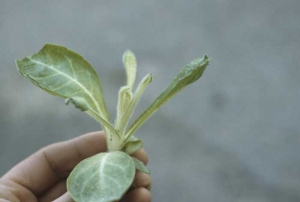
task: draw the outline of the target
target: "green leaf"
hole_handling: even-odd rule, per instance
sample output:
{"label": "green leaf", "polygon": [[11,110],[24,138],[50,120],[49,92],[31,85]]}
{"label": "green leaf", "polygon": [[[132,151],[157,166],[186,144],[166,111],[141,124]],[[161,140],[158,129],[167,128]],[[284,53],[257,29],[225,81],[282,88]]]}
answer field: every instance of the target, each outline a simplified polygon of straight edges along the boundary
{"label": "green leaf", "polygon": [[[137,104],[144,92],[146,88],[152,81],[152,76],[150,73],[143,78],[135,92],[131,101],[126,111],[122,117],[120,119],[118,126],[119,132],[123,138],[123,134],[125,129],[132,114]],[[129,139],[126,137],[125,135],[126,139]]]}
{"label": "green leaf", "polygon": [[134,54],[129,50],[128,50],[124,52],[123,57],[123,63],[125,67],[127,76],[127,83],[126,85],[130,87],[132,89],[135,82],[137,69],[136,66],[137,68],[136,58]]}
{"label": "green leaf", "polygon": [[106,107],[102,92],[102,87],[97,74],[91,65],[80,55],[64,47],[47,43],[39,52],[31,56],[25,57],[24,59],[15,61],[21,74],[39,87],[51,94],[65,98],[79,97],[87,102],[91,108],[105,119],[109,121],[109,116]]}
{"label": "green leaf", "polygon": [[117,138],[119,136],[112,126],[108,127],[112,129],[107,130],[107,125],[111,125],[109,122],[109,117],[103,95],[100,81],[96,72],[90,64],[80,55],[64,47],[47,43],[39,52],[31,56],[25,57],[24,59],[16,61],[17,66],[20,73],[34,84],[49,93],[63,98],[67,99],[66,103],[72,102],[79,109],[88,113],[102,124],[107,136],[107,139]]}
{"label": "green leaf", "polygon": [[126,133],[125,137],[129,138],[132,134],[134,134],[139,127],[157,110],[166,102],[185,87],[199,79],[202,75],[205,69],[209,63],[210,59],[205,55],[204,57],[197,59],[194,60],[182,69],[165,91],[162,92],[157,98],[135,121],[129,128],[126,132]]}
{"label": "green leaf", "polygon": [[150,174],[150,170],[146,167],[144,163],[137,159],[133,157],[131,157],[135,165],[136,169],[144,173],[149,174]]}
{"label": "green leaf", "polygon": [[129,155],[130,155],[134,153],[143,147],[143,142],[139,139],[133,136],[129,138],[129,139],[125,144],[123,148],[124,148],[123,151]]}
{"label": "green leaf", "polygon": [[119,100],[117,108],[120,110],[120,117],[124,115],[124,114],[128,108],[132,99],[132,94],[130,88],[127,86],[123,86],[120,90],[119,96]]}
{"label": "green leaf", "polygon": [[77,165],[73,170],[67,180],[67,189],[71,196],[75,201],[82,202],[110,202],[120,200],[121,198],[126,192],[131,185],[133,181],[135,174],[135,169],[136,171],[134,160],[129,156],[123,152],[115,151],[116,152],[101,153],[84,160]]}
{"label": "green leaf", "polygon": [[[115,126],[116,130],[120,131],[120,125],[121,117],[124,115],[130,104],[132,99],[132,95],[130,87],[126,86],[123,86],[119,91],[118,101],[117,108],[117,114],[115,122]],[[119,134],[122,136],[122,133]]]}

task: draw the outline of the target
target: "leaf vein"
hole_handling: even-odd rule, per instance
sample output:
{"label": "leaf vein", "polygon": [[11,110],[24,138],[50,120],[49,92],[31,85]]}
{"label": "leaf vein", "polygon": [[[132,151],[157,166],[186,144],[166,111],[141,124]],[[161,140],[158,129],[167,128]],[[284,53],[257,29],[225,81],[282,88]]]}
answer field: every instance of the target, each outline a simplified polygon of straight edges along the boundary
{"label": "leaf vein", "polygon": [[67,85],[73,81],[69,81],[69,82],[64,83],[60,85],[53,89],[51,90],[55,91],[53,90],[58,90],[58,89],[63,87],[63,86]]}
{"label": "leaf vein", "polygon": [[65,77],[66,77],[72,81],[81,88],[82,88],[85,93],[91,98],[95,105],[99,114],[102,114],[100,108],[100,107],[97,102],[95,98],[92,94],[86,87],[70,76],[54,68],[50,65],[43,63],[34,59],[30,59],[32,60],[36,63],[41,65],[44,66],[45,66],[55,71],[59,74],[60,74]]}

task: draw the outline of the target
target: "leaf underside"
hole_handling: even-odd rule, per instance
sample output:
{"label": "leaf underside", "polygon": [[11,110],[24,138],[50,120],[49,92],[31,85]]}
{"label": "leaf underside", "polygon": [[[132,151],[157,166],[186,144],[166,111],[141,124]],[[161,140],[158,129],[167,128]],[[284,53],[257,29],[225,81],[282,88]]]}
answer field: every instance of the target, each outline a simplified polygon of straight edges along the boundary
{"label": "leaf underside", "polygon": [[110,202],[122,199],[121,198],[132,184],[135,174],[135,164],[131,157],[123,152],[117,151],[116,152],[102,153],[96,155],[84,160],[77,165],[71,173],[67,180],[67,187],[68,191],[74,200],[78,202]]}

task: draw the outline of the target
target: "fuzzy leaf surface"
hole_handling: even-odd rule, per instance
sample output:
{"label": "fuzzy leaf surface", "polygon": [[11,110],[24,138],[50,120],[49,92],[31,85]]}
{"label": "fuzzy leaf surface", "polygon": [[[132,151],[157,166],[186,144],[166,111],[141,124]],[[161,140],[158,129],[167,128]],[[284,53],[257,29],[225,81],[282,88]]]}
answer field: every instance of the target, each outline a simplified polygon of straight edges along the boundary
{"label": "fuzzy leaf surface", "polygon": [[77,165],[71,173],[67,180],[67,187],[68,191],[74,200],[80,202],[106,202],[119,201],[126,192],[131,185],[133,181],[135,174],[136,169],[135,164],[132,158],[123,152],[115,151],[116,152],[101,153],[84,160]]}
{"label": "fuzzy leaf surface", "polygon": [[124,152],[130,155],[134,153],[143,147],[143,142],[139,139],[133,136],[131,136],[124,146]]}
{"label": "fuzzy leaf surface", "polygon": [[[20,73],[34,84],[49,93],[66,99],[73,98],[77,101],[79,97],[82,104],[84,101],[90,109],[98,114],[106,120],[110,120],[108,115],[104,99],[102,93],[102,88],[97,74],[93,68],[82,56],[62,46],[50,44],[46,44],[39,52],[31,56],[25,57],[24,59],[16,61],[17,66]],[[79,108],[86,110],[80,106]]]}
{"label": "fuzzy leaf surface", "polygon": [[135,82],[137,69],[137,64],[135,55],[129,50],[127,50],[123,55],[123,63],[125,67],[127,76],[127,83],[126,85],[132,89]]}
{"label": "fuzzy leaf surface", "polygon": [[134,162],[136,169],[144,173],[149,174],[150,174],[150,170],[146,167],[144,163],[137,159],[133,157],[131,157]]}
{"label": "fuzzy leaf surface", "polygon": [[166,102],[179,92],[185,87],[199,79],[208,65],[210,61],[209,57],[205,55],[204,57],[196,59],[192,61],[181,70],[171,83],[153,102],[134,122],[129,128],[126,132],[126,137],[129,137],[136,132],[137,129],[154,113]]}

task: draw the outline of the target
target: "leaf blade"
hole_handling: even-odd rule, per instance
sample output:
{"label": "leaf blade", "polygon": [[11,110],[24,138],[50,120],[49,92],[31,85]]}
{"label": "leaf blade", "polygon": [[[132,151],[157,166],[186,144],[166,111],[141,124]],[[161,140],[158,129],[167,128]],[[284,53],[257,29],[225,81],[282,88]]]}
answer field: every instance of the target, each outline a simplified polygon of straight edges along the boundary
{"label": "leaf blade", "polygon": [[[145,76],[140,83],[133,96],[130,103],[127,108],[127,109],[123,115],[118,121],[116,125],[116,127],[120,133],[123,138],[124,129],[125,130],[126,129],[128,122],[137,104],[144,92],[147,87],[152,81],[152,76],[153,75],[149,74]],[[126,140],[126,135],[125,138]]]}
{"label": "leaf blade", "polygon": [[135,168],[140,171],[147,174],[151,174],[150,170],[146,167],[144,163],[137,159],[133,157],[131,157],[135,165]]}
{"label": "leaf blade", "polygon": [[183,89],[183,88],[199,79],[208,65],[210,61],[210,59],[206,55],[201,58],[196,59],[191,62],[182,69],[174,79],[170,85],[161,93],[143,113],[134,121],[126,132],[125,136],[127,141],[133,134],[134,134],[136,130],[138,130],[141,125],[153,114],[166,102]]}
{"label": "leaf blade", "polygon": [[77,165],[71,173],[67,180],[67,187],[68,191],[72,197],[75,201],[96,202],[102,202],[115,201],[120,199],[126,192],[132,183],[135,175],[135,165],[131,157],[123,152],[115,151],[117,152],[101,153],[84,160]]}
{"label": "leaf blade", "polygon": [[46,44],[39,52],[31,56],[25,57],[24,59],[16,61],[17,66],[20,73],[34,84],[49,93],[66,99],[75,96],[83,97],[88,102],[93,104],[89,104],[93,109],[107,120],[109,120],[109,116],[107,110],[102,92],[101,84],[97,74],[93,68],[82,56],[62,46],[50,44]]}
{"label": "leaf blade", "polygon": [[143,147],[143,142],[139,139],[134,136],[130,136],[132,137],[126,142],[122,148],[123,148],[124,152],[128,154],[129,155],[131,155]]}
{"label": "leaf blade", "polygon": [[127,80],[126,85],[130,87],[132,89],[134,85],[136,77],[137,67],[136,57],[135,57],[134,53],[129,50],[126,50],[123,55],[123,63],[125,67],[127,78]]}

